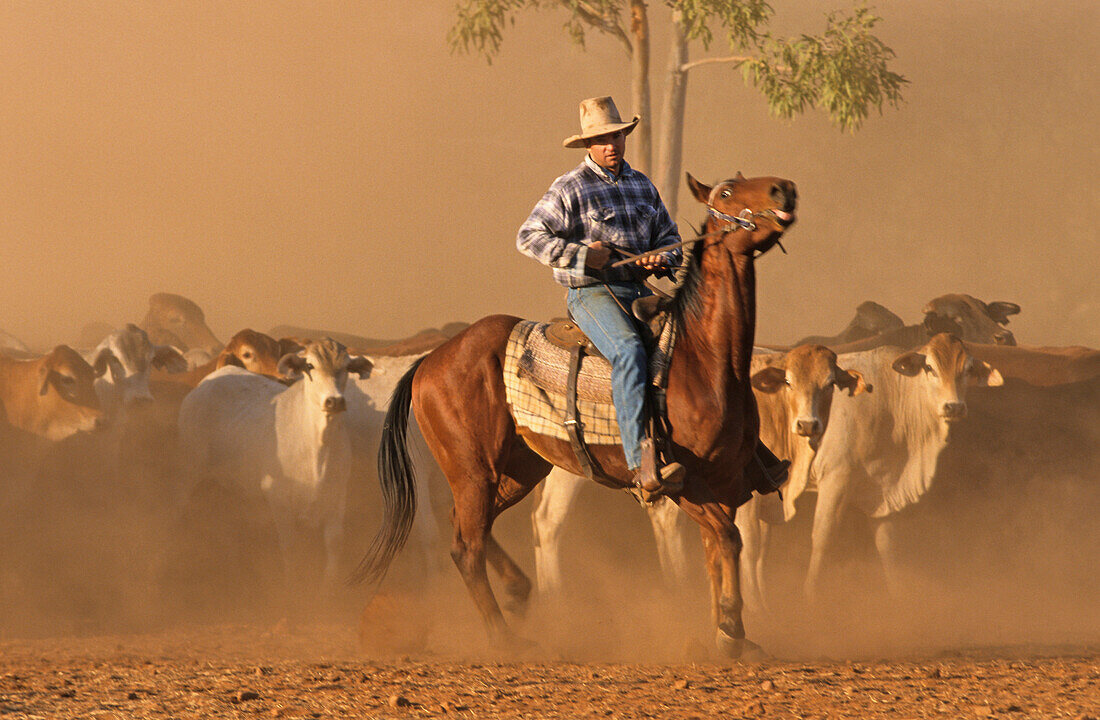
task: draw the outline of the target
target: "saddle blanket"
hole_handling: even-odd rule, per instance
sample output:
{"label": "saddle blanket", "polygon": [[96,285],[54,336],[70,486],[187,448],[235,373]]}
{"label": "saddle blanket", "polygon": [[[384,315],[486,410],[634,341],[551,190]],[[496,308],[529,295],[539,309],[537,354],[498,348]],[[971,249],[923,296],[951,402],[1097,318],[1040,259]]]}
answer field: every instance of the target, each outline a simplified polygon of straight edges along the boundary
{"label": "saddle blanket", "polygon": [[[544,334],[549,324],[523,320],[517,324],[510,335],[506,350],[504,374],[507,401],[516,424],[537,433],[568,441],[565,425],[566,411],[565,383],[568,373],[570,352],[549,343]],[[620,445],[621,441],[610,390],[610,364],[601,357],[584,356],[578,378],[578,416],[584,441],[590,445]],[[535,384],[531,378],[537,379],[544,387]]]}

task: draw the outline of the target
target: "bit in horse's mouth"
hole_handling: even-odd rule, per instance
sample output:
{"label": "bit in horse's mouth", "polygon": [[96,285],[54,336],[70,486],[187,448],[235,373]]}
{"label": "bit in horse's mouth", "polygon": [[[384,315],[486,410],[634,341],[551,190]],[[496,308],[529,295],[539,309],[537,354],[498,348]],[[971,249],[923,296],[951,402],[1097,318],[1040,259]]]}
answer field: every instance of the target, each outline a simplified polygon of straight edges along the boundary
{"label": "bit in horse's mouth", "polygon": [[793,212],[789,212],[776,208],[766,211],[771,214],[780,224],[787,226],[793,223],[795,219],[795,216]]}

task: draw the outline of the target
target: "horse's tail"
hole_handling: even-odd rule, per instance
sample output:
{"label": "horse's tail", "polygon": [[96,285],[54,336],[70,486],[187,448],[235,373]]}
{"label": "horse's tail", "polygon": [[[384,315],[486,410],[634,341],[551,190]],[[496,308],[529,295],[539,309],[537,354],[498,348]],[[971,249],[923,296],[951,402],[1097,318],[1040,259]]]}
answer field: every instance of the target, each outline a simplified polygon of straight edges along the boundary
{"label": "horse's tail", "polygon": [[414,375],[424,358],[419,358],[409,369],[395,387],[384,422],[378,459],[378,473],[384,501],[384,522],[362,560],[349,579],[349,583],[368,582],[372,584],[381,581],[395,556],[406,543],[416,511],[417,502],[413,467],[408,450],[407,433]]}

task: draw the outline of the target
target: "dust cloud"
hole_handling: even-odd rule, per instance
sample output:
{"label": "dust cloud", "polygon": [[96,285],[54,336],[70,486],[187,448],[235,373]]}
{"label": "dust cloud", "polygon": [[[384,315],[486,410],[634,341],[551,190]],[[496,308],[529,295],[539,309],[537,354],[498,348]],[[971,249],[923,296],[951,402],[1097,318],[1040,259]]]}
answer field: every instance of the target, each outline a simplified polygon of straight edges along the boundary
{"label": "dust cloud", "polygon": [[[571,45],[551,11],[521,16],[494,64],[446,51],[451,6],[417,0],[404,3],[16,3],[0,7],[0,76],[4,77],[0,175],[0,328],[38,348],[77,341],[85,324],[140,321],[152,292],[178,292],[198,302],[221,340],[240,329],[292,324],[391,338],[499,312],[539,318],[559,314],[564,295],[543,269],[514,251],[514,232],[551,180],[581,160],[559,142],[575,130],[578,99],[610,92],[628,113],[629,69],[617,44],[593,35],[586,51]],[[775,343],[842,328],[859,302],[872,298],[913,322],[928,299],[951,291],[1022,305],[1011,326],[1021,344],[1100,346],[1097,237],[1096,46],[1100,9],[1089,4],[1007,1],[996,5],[883,3],[881,33],[909,80],[904,107],[873,116],[856,135],[843,135],[815,114],[779,123],[735,72],[716,65],[690,77],[683,167],[706,182],[743,173],[789,177],[800,186],[799,222],[784,240],[790,255],[769,254],[760,264],[758,338]],[[749,634],[771,651],[793,657],[889,652],[959,644],[1095,642],[1100,635],[1096,474],[1017,477],[1014,463],[988,460],[984,484],[944,483],[926,504],[901,520],[913,594],[893,599],[885,594],[866,523],[851,519],[828,602],[813,615],[800,602],[812,508],[773,534],[773,615],[747,615]],[[353,628],[366,597],[356,589],[323,601],[284,592],[271,528],[234,498],[201,492],[181,522],[162,495],[173,471],[169,454],[145,449],[110,471],[90,438],[77,438],[4,472],[0,634],[133,633],[186,622],[261,622],[328,616]],[[587,487],[562,537],[566,589],[560,606],[539,599],[517,628],[570,658],[679,659],[711,646],[701,550],[690,540],[697,573],[688,587],[664,587],[645,514],[627,496]],[[363,639],[376,652],[487,652],[476,613],[446,554],[449,489],[435,486],[433,499],[443,538],[430,553],[401,557],[376,607],[390,607],[391,632]],[[533,575],[530,517],[538,492],[500,518],[495,535]],[[353,515],[353,538],[368,540],[379,520],[377,488],[363,488]],[[779,26],[798,30],[821,16],[818,2],[777,3]],[[662,97],[663,9],[654,4],[654,99]],[[681,189],[681,227],[702,215]]]}

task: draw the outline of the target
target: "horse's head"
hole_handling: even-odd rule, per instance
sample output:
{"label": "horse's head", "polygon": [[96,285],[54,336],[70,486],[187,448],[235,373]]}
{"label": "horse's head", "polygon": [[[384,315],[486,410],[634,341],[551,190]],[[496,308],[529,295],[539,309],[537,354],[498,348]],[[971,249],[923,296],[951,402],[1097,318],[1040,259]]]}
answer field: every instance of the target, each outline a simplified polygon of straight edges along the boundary
{"label": "horse's head", "polygon": [[729,231],[720,237],[731,252],[745,254],[766,251],[775,245],[785,231],[795,220],[797,193],[795,184],[788,180],[772,177],[746,178],[739,173],[734,177],[711,186],[701,183],[689,174],[685,176],[695,198],[708,207],[709,216],[705,232],[713,232],[727,227]]}

